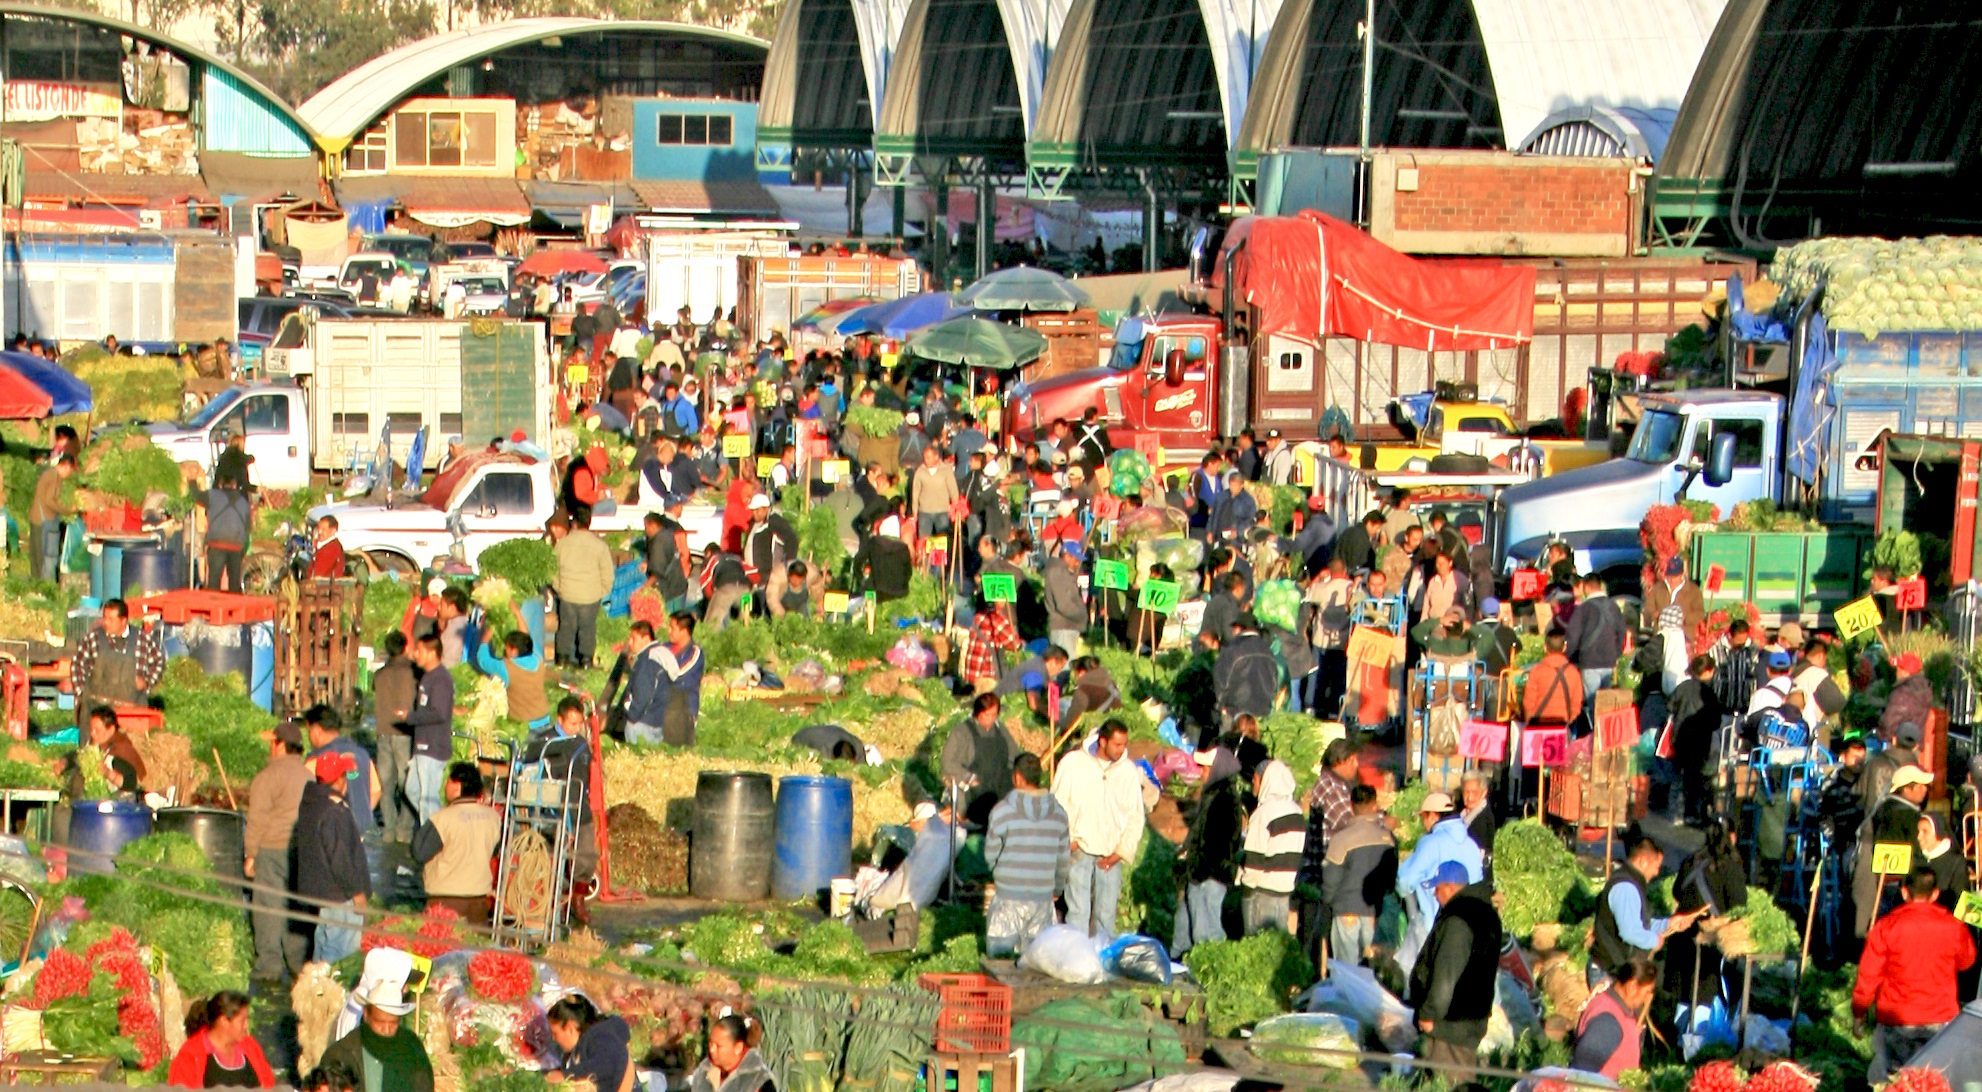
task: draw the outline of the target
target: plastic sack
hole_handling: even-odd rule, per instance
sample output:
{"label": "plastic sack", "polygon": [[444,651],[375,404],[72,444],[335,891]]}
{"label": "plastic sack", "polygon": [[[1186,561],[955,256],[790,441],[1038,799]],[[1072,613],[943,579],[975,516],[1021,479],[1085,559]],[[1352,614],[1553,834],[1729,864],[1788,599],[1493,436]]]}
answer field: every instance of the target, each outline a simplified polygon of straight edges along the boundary
{"label": "plastic sack", "polygon": [[1020,968],[1037,971],[1059,981],[1077,984],[1098,984],[1106,981],[1107,973],[1100,954],[1090,937],[1075,926],[1055,925],[1041,931],[1026,948],[1018,961]]}
{"label": "plastic sack", "polygon": [[1296,1006],[1309,1013],[1332,1013],[1353,1019],[1361,1027],[1370,1029],[1385,1050],[1395,1053],[1410,1049],[1417,1037],[1412,1011],[1378,982],[1369,968],[1332,959],[1328,963],[1328,977],[1309,989]]}
{"label": "plastic sack", "polygon": [[1191,753],[1180,746],[1166,747],[1151,762],[1152,780],[1160,786],[1175,778],[1194,783],[1202,774],[1202,768],[1198,766]]}
{"label": "plastic sack", "polygon": [[1292,631],[1297,628],[1298,614],[1303,601],[1303,592],[1292,580],[1276,579],[1260,582],[1254,602],[1254,614],[1261,623]]}
{"label": "plastic sack", "polygon": [[1489,1015],[1487,1030],[1479,1048],[1483,1052],[1512,1049],[1525,1031],[1532,1031],[1539,1035],[1542,1030],[1540,1018],[1528,993],[1508,970],[1501,970],[1496,977],[1496,1002]]}
{"label": "plastic sack", "polygon": [[1172,982],[1172,962],[1164,945],[1153,937],[1137,934],[1125,934],[1112,941],[1100,954],[1106,972],[1121,978],[1167,986]]}
{"label": "plastic sack", "polygon": [[1539,1092],[1546,1088],[1559,1089],[1571,1081],[1575,1083],[1567,1086],[1574,1089],[1597,1088],[1621,1088],[1617,1083],[1596,1073],[1574,1070],[1557,1066],[1550,1066],[1534,1070],[1515,1084],[1509,1092]]}
{"label": "plastic sack", "polygon": [[889,649],[884,657],[888,663],[907,672],[916,678],[928,677],[935,667],[936,656],[915,636],[904,636]]}
{"label": "plastic sack", "polygon": [[1743,1031],[1743,1048],[1770,1055],[1787,1056],[1792,1053],[1792,1045],[1786,1027],[1759,1015],[1751,1014],[1747,1019]]}
{"label": "plastic sack", "polygon": [[1131,449],[1123,449],[1112,452],[1107,461],[1107,467],[1111,479],[1110,486],[1111,492],[1120,497],[1142,494],[1144,485],[1154,474],[1147,457],[1142,452]]}
{"label": "plastic sack", "polygon": [[1358,1064],[1357,1052],[1361,1049],[1362,1029],[1353,1019],[1333,1013],[1295,1013],[1273,1017],[1258,1024],[1253,1030],[1250,1048],[1254,1055],[1264,1061],[1350,1070]]}
{"label": "plastic sack", "polygon": [[1690,1014],[1686,1006],[1680,1006],[1675,1022],[1684,1029],[1679,1036],[1683,1059],[1689,1061],[1700,1051],[1709,1046],[1722,1045],[1730,1047],[1736,1046],[1736,1036],[1723,1000],[1716,997],[1711,1005],[1692,1005]]}

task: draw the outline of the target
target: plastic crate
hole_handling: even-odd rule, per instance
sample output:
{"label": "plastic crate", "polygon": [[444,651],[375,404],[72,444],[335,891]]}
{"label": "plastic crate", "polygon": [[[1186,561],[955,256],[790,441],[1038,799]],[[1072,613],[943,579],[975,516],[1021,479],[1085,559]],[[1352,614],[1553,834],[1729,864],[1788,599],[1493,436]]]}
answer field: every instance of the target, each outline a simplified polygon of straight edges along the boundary
{"label": "plastic crate", "polygon": [[1012,1009],[1012,989],[987,975],[970,973],[966,974],[925,974],[918,977],[918,986],[938,995],[941,1005],[936,1027],[936,1052],[940,1054],[979,1054],[1000,1055],[1009,1051]]}
{"label": "plastic crate", "polygon": [[142,530],[142,513],[126,501],[117,506],[84,513],[84,524],[87,531],[99,534],[133,533]]}
{"label": "plastic crate", "polygon": [[615,569],[613,585],[605,605],[604,614],[610,617],[623,617],[629,615],[631,596],[646,582],[640,561],[636,559],[619,564]]}
{"label": "plastic crate", "polygon": [[118,725],[130,734],[144,734],[155,729],[162,729],[166,721],[163,711],[147,707],[119,705],[114,707]]}
{"label": "plastic crate", "polygon": [[131,600],[129,607],[133,617],[154,616],[168,625],[181,625],[198,618],[210,625],[231,625],[274,620],[279,608],[275,596],[259,596],[195,589],[181,589]]}

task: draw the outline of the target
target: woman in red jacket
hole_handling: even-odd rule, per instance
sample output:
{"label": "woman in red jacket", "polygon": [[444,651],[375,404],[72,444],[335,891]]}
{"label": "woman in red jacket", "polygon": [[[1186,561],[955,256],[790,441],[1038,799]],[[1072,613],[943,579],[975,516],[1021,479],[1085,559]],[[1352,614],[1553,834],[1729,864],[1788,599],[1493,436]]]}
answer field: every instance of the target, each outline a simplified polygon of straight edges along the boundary
{"label": "woman in red jacket", "polygon": [[250,1034],[250,1000],[244,993],[221,990],[193,1008],[187,1019],[188,1038],[169,1068],[168,1084],[187,1089],[234,1087],[271,1089],[276,1081],[261,1048]]}

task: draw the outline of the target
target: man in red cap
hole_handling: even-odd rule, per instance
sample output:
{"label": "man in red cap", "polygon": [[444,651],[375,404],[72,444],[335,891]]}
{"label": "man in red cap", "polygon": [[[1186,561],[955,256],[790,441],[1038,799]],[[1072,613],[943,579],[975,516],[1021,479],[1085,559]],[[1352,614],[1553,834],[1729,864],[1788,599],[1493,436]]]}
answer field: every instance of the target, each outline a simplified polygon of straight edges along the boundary
{"label": "man in red cap", "polygon": [[1922,660],[1917,654],[1907,651],[1893,660],[1896,680],[1880,721],[1880,734],[1889,744],[1902,724],[1926,725],[1935,703],[1931,684],[1922,672]]}
{"label": "man in red cap", "polygon": [[319,914],[312,960],[334,963],[358,950],[362,932],[363,912],[370,892],[368,871],[358,826],[342,789],[355,767],[354,759],[340,752],[330,751],[317,756],[314,780],[304,786],[295,824],[293,885],[302,912]]}

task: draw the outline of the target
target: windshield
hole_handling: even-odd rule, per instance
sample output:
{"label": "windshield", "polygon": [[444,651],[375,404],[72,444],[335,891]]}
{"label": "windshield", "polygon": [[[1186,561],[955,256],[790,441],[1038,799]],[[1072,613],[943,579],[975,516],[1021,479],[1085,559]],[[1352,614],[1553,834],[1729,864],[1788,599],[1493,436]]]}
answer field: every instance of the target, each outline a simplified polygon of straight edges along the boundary
{"label": "windshield", "polygon": [[1674,459],[1678,454],[1685,423],[1683,415],[1670,411],[1650,411],[1643,416],[1634,434],[1626,458],[1647,463],[1662,463]]}
{"label": "windshield", "polygon": [[458,281],[468,294],[500,294],[507,290],[501,281],[493,278],[475,278]]}
{"label": "windshield", "polygon": [[226,414],[226,412],[239,402],[243,395],[241,388],[230,388],[209,402],[193,416],[184,423],[186,427],[192,429],[203,429]]}

